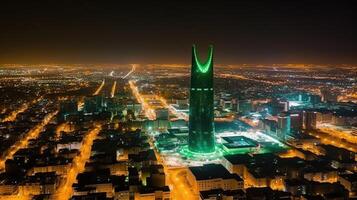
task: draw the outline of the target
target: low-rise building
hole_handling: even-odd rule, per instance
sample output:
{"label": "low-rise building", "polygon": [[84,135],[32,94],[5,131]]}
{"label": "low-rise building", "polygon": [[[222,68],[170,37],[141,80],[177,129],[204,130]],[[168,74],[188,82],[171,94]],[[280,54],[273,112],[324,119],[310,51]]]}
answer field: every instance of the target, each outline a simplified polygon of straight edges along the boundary
{"label": "low-rise building", "polygon": [[349,196],[357,198],[357,174],[355,173],[353,174],[346,174],[340,175],[338,176],[338,180],[342,186],[343,185],[349,192]]}
{"label": "low-rise building", "polygon": [[187,178],[190,184],[193,188],[196,193],[198,193],[201,191],[206,191],[214,189],[231,190],[244,189],[244,182],[242,178],[236,174],[230,173],[223,165],[219,164],[208,164],[201,166],[193,167],[189,167]]}

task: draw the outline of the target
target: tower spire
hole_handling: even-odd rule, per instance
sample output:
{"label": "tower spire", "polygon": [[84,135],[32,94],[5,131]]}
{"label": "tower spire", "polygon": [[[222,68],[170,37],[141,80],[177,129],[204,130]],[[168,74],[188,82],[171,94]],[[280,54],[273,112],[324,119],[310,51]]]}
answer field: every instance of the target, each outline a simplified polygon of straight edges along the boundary
{"label": "tower spire", "polygon": [[207,72],[213,61],[213,47],[214,46],[210,45],[208,51],[208,56],[205,62],[203,63],[201,63],[198,55],[196,50],[196,46],[194,44],[192,47],[192,53],[193,63],[194,61],[200,71],[200,72],[205,73]]}

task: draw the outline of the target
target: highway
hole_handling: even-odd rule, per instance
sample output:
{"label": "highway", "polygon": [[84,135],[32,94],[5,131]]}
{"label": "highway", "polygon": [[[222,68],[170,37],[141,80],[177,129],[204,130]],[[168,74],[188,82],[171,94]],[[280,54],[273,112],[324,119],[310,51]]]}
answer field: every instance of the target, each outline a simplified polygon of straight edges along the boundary
{"label": "highway", "polygon": [[111,98],[114,98],[116,89],[117,81],[114,81],[113,85],[111,89],[111,96],[110,94]]}
{"label": "highway", "polygon": [[93,94],[93,96],[94,96],[98,95],[101,91],[105,84],[105,80],[104,79]]}
{"label": "highway", "polygon": [[129,83],[130,88],[133,94],[139,103],[141,103],[143,111],[144,111],[146,117],[150,120],[154,120],[156,119],[156,115],[153,109],[145,100],[139,92],[137,86],[136,86],[134,81],[130,80]]}
{"label": "highway", "polygon": [[253,78],[249,78],[241,75],[231,74],[220,74],[215,77],[217,77],[225,79],[229,78],[234,79],[242,80],[246,80],[258,82],[264,83],[272,85],[281,85],[286,84],[286,81],[275,81],[261,80]]}
{"label": "highway", "polygon": [[177,112],[172,106],[167,103],[166,99],[163,98],[163,97],[156,95],[156,99],[160,100],[160,101],[164,107],[169,109],[169,112],[176,116],[179,119],[185,119],[183,120],[188,121],[189,116],[188,115],[188,114],[181,112]]}
{"label": "highway", "polygon": [[132,66],[131,70],[125,75],[121,78],[124,79],[125,79],[131,75],[135,70],[137,66],[137,64],[133,64],[130,66]]}
{"label": "highway", "polygon": [[[169,109],[169,112],[174,115],[177,119],[182,119],[186,121],[190,120],[189,119],[189,115],[186,113],[182,112],[178,112],[172,105],[168,104],[166,99],[158,95],[155,95],[155,99],[158,99],[165,108]],[[234,115],[230,115],[226,117],[215,118],[214,121],[217,122],[230,122],[234,121],[235,117]]]}

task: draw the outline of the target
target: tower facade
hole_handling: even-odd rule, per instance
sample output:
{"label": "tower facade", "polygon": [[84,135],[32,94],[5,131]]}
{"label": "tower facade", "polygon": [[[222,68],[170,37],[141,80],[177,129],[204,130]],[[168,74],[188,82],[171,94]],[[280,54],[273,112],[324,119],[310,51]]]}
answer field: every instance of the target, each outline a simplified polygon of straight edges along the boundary
{"label": "tower facade", "polygon": [[189,145],[189,150],[193,152],[200,153],[206,153],[215,152],[214,122],[214,101],[213,78],[213,46],[209,46],[208,57],[204,63],[201,63],[199,59],[197,54],[195,45],[193,45],[192,50],[191,84],[190,87],[189,112],[189,137],[188,141]]}

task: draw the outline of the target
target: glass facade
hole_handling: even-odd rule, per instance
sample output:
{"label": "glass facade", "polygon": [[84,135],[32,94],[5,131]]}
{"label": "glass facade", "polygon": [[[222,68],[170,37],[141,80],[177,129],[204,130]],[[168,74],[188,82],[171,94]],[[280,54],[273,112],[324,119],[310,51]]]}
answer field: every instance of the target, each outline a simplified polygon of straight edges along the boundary
{"label": "glass facade", "polygon": [[205,63],[200,62],[197,54],[195,45],[193,45],[192,50],[192,60],[191,77],[189,117],[189,150],[193,152],[200,153],[206,153],[215,152],[214,122],[214,107],[213,72],[213,46],[209,47],[208,57]]}

